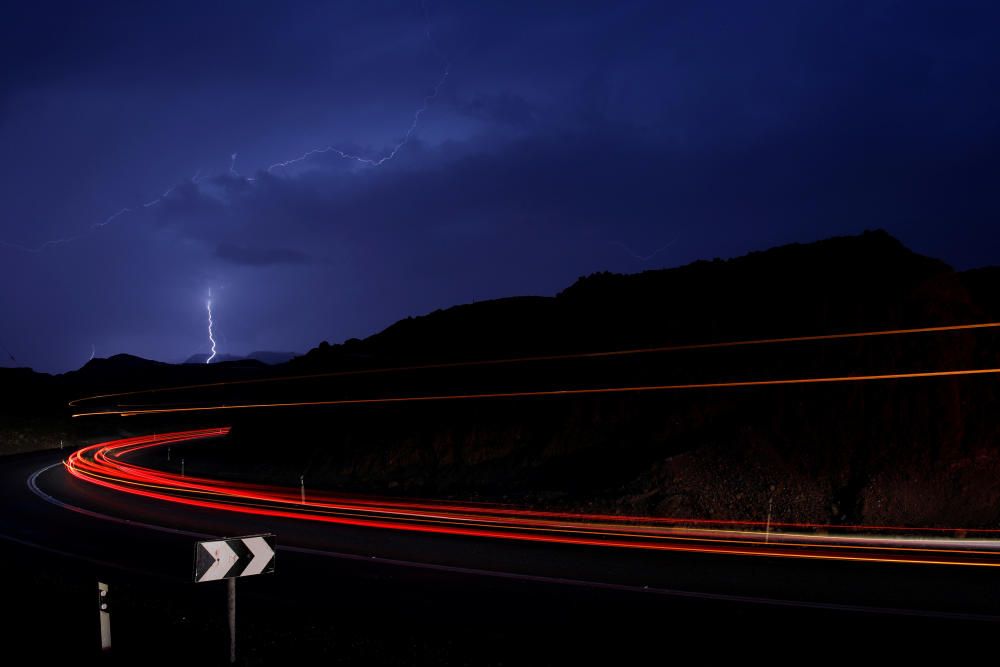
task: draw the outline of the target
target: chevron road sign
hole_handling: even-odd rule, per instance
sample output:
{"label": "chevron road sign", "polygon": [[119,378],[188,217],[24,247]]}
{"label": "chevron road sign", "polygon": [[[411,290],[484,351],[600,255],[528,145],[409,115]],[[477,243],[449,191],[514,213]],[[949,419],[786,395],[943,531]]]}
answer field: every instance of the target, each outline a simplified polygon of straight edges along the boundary
{"label": "chevron road sign", "polygon": [[195,549],[194,581],[202,582],[273,573],[274,569],[275,540],[273,534],[266,534],[211,541],[198,542]]}

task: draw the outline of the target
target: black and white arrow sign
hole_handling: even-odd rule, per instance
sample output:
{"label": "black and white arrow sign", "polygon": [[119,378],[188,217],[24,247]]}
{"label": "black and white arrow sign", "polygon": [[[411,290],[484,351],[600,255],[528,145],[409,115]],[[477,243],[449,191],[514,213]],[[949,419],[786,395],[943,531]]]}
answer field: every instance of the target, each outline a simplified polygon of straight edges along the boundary
{"label": "black and white arrow sign", "polygon": [[274,571],[274,535],[269,534],[200,542],[196,545],[194,578],[196,582],[201,582],[271,573]]}

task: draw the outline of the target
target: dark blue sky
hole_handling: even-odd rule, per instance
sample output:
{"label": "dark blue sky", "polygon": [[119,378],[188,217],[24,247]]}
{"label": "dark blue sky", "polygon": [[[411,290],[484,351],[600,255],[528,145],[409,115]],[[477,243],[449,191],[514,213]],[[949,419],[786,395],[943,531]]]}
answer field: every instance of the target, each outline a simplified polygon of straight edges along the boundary
{"label": "dark blue sky", "polygon": [[[918,251],[941,257],[960,268],[1000,263],[997,186],[1000,175],[1000,6],[993,3],[867,2],[466,2],[426,0],[426,22],[420,0],[336,2],[41,2],[6,8],[0,30],[0,189],[0,341],[23,364],[51,372],[82,366],[95,346],[99,357],[124,352],[175,362],[207,348],[205,298],[211,286],[222,352],[245,353],[258,349],[304,351],[321,341],[368,335],[405,316],[468,301],[517,294],[553,294],[580,275],[599,270],[632,272],[882,226]],[[449,64],[448,76],[396,156],[376,167],[328,152],[267,173],[267,166],[328,146],[375,161],[387,155],[404,135]]]}

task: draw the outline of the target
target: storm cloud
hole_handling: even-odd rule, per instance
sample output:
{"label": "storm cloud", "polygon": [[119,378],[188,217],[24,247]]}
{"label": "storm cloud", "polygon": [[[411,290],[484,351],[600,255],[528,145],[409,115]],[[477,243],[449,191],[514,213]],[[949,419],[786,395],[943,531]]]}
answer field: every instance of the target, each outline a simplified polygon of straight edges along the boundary
{"label": "storm cloud", "polygon": [[[211,288],[225,353],[270,349],[303,351],[319,341],[368,335],[399,318],[460,302],[516,294],[551,294],[593,270],[635,271],[877,227],[885,228],[916,249],[964,267],[996,263],[1000,253],[994,185],[1000,173],[1000,53],[992,34],[1000,9],[975,3],[843,3],[821,6],[795,2],[429,3],[401,2],[352,4],[265,3],[250,11],[235,3],[176,3],[139,10],[129,3],[105,3],[82,10],[71,2],[20,6],[0,30],[6,72],[0,100],[0,138],[7,154],[0,170],[5,206],[1,240],[28,246],[67,236],[80,239],[31,254],[0,246],[0,310],[35,316],[4,318],[0,341],[22,361],[55,372],[81,365],[95,344],[99,356],[124,351],[174,362],[205,349],[203,295]],[[450,74],[403,149],[377,168],[341,156],[336,150],[377,160],[401,141],[448,60]],[[268,167],[322,149],[287,166]]]}

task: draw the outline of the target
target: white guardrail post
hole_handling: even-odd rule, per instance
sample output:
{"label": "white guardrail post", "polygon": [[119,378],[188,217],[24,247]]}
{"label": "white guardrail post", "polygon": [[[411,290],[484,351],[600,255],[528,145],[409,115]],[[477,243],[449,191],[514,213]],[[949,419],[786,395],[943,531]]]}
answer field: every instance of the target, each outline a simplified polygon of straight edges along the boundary
{"label": "white guardrail post", "polygon": [[100,624],[101,650],[106,653],[111,650],[110,601],[109,588],[108,584],[102,582],[98,582],[98,601]]}

